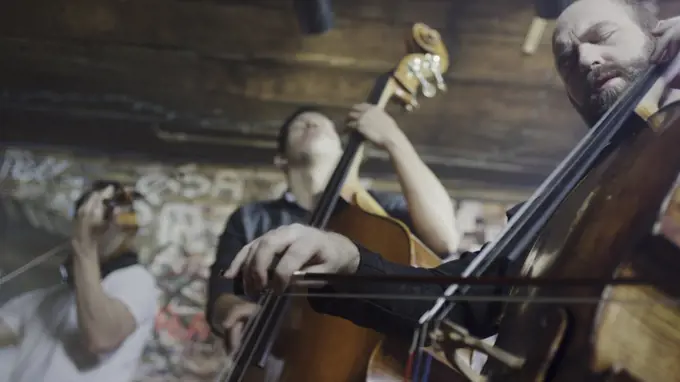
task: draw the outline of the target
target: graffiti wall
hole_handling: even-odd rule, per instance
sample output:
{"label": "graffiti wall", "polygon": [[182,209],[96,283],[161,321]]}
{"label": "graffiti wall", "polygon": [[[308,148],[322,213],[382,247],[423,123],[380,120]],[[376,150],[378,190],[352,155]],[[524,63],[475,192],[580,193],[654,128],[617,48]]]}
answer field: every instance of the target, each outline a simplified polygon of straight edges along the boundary
{"label": "graffiti wall", "polygon": [[[66,217],[72,215],[71,206],[84,187],[97,178],[113,179],[136,187],[148,200],[137,204],[141,226],[138,245],[142,259],[156,277],[163,294],[153,339],[146,349],[138,374],[138,381],[180,382],[213,380],[215,373],[226,363],[220,341],[210,333],[203,316],[208,267],[212,263],[217,239],[228,217],[237,206],[246,202],[277,197],[286,189],[280,173],[266,169],[235,169],[189,164],[178,165],[97,157],[75,156],[65,152],[7,149],[2,154],[0,165],[0,193],[13,199],[43,206],[46,211]],[[455,212],[464,237],[460,250],[475,249],[498,233],[505,221],[504,213],[507,204],[469,200],[458,200]],[[63,234],[68,234],[68,227],[60,227]]]}

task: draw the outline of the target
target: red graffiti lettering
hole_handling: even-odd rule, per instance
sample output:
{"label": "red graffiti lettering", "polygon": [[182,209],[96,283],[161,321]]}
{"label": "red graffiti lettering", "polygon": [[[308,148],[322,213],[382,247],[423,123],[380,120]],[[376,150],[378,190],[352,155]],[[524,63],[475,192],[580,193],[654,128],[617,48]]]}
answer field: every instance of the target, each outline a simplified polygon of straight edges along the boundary
{"label": "red graffiti lettering", "polygon": [[167,305],[157,314],[155,322],[157,331],[166,333],[176,340],[181,341],[191,340],[201,342],[205,341],[209,338],[210,331],[209,327],[205,321],[204,312],[199,312],[191,316],[191,319],[188,324],[184,324],[182,318],[174,313]]}

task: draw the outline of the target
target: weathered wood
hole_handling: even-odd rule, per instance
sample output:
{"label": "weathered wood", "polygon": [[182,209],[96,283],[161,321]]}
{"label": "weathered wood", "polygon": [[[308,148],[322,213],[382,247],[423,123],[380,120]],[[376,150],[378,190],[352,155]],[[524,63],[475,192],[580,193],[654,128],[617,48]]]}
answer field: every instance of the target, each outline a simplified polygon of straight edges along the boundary
{"label": "weathered wood", "polygon": [[[316,67],[285,66],[266,62],[208,59],[173,51],[157,51],[142,47],[96,46],[83,46],[79,44],[58,44],[11,40],[0,40],[0,48],[5,53],[0,59],[0,79],[5,86],[16,88],[48,89],[99,94],[121,94],[165,105],[170,108],[201,115],[226,115],[233,120],[278,123],[299,103],[313,103],[333,110],[332,116],[341,118],[348,107],[365,99],[377,74]],[[430,100],[423,100],[421,109],[411,115],[396,114],[402,127],[417,144],[445,147],[447,154],[459,152],[471,155],[476,151],[485,160],[517,162],[528,161],[557,161],[582,133],[582,124],[559,90],[493,86],[452,80],[447,93]],[[266,105],[244,107],[242,98],[254,101],[269,101],[290,106],[268,111]]]}
{"label": "weathered wood", "polygon": [[323,36],[301,37],[293,13],[287,6],[271,7],[239,4],[235,1],[227,4],[163,0],[121,1],[113,0],[6,0],[0,7],[0,35],[21,38],[73,40],[111,44],[142,46],[183,51],[211,57],[251,57],[285,62],[385,70],[404,54],[402,39],[409,27],[406,22],[422,21],[439,27],[452,57],[452,65],[448,73],[452,78],[559,86],[548,46],[530,57],[521,55],[520,47],[531,16],[531,7],[488,0],[480,2],[462,2],[455,4],[447,1],[403,2],[401,7],[378,0],[370,9],[401,10],[401,22],[393,23],[383,19],[357,19],[358,11],[343,2],[335,2],[338,9],[335,28]]}
{"label": "weathered wood", "polygon": [[[180,163],[185,161],[227,164],[234,166],[270,166],[275,153],[275,144],[273,140],[258,143],[252,134],[238,134],[234,132],[209,132],[198,130],[208,139],[171,141],[160,140],[154,128],[159,127],[167,131],[191,131],[190,126],[182,126],[187,121],[168,121],[164,123],[150,118],[122,118],[118,114],[78,113],[71,109],[39,107],[22,109],[16,106],[8,107],[6,102],[0,102],[0,113],[3,123],[2,141],[0,145],[26,145],[51,146],[91,152],[98,155],[135,156],[151,157],[170,163]],[[542,181],[548,168],[535,169],[521,168],[515,169],[503,168],[499,169],[470,161],[429,161],[429,166],[447,183],[453,184],[457,189],[475,187],[483,190],[516,189],[524,194]],[[394,173],[391,163],[383,157],[371,156],[362,166],[362,175],[383,179],[393,179]]]}

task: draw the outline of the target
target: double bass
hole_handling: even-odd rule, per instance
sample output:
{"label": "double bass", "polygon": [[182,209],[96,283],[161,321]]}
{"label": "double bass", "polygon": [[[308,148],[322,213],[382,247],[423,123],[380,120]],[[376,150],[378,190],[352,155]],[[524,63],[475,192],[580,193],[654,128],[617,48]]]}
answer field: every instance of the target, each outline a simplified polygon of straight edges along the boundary
{"label": "double bass", "polygon": [[[660,106],[659,101],[668,81],[676,75],[680,58],[672,65],[651,67],[641,74],[517,213],[494,244],[487,247],[462,275],[479,278],[490,264],[504,256],[519,265],[514,271],[522,285],[512,287],[500,324],[495,345],[485,344],[458,325],[442,319],[456,302],[447,302],[443,296],[420,322],[431,324],[431,345],[425,351],[453,368],[464,371],[470,381],[549,382],[597,381],[618,382],[680,382],[680,155],[680,102]],[[489,357],[482,374],[461,366],[457,352],[471,345]],[[467,287],[460,283],[449,286],[446,295],[464,297]]]}
{"label": "double bass", "polygon": [[[219,377],[219,381],[238,382],[245,380],[262,380],[256,368],[264,368],[269,353],[284,361],[280,382],[348,382],[365,380],[371,355],[376,363],[380,363],[381,336],[376,332],[356,326],[348,321],[314,312],[304,298],[291,300],[289,291],[280,296],[268,291],[260,298],[260,312],[248,323],[241,346],[235,354],[233,363],[225,375]],[[341,197],[345,180],[348,174],[360,161],[363,137],[353,130],[342,156],[314,210],[309,225],[338,232],[371,250],[389,255],[388,259],[394,262],[422,267],[434,267],[440,264],[440,259],[414,236],[403,223],[390,217],[364,189],[352,193],[347,200]],[[408,54],[402,58],[394,70],[380,77],[368,101],[384,109],[390,100],[398,100],[409,112],[418,106],[417,96],[419,92],[429,98],[446,89],[443,76],[449,65],[448,53],[438,32],[423,24],[414,24],[407,40]]]}

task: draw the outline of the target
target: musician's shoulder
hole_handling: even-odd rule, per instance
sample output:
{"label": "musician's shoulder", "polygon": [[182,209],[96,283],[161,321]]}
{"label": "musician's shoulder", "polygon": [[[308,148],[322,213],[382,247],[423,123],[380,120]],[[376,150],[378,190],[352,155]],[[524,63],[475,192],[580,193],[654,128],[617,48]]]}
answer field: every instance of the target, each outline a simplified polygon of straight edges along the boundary
{"label": "musician's shoulder", "polygon": [[522,207],[525,203],[526,202],[522,202],[518,203],[513,206],[506,211],[506,215],[508,219],[512,218]]}
{"label": "musician's shoulder", "polygon": [[399,192],[387,191],[378,191],[369,189],[368,192],[382,208],[383,208],[391,215],[398,214],[407,211],[407,202],[403,194]]}

